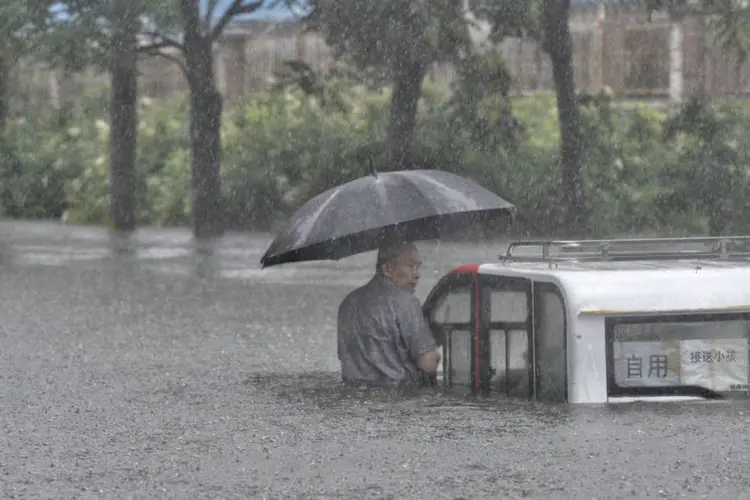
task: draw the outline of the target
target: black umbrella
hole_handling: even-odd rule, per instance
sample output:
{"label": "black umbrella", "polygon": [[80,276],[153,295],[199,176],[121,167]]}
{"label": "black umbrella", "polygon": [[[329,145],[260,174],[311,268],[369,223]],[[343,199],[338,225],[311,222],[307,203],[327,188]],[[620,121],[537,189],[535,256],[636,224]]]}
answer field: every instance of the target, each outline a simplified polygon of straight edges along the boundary
{"label": "black umbrella", "polygon": [[312,198],[293,215],[286,228],[275,238],[261,260],[262,267],[291,262],[322,260],[336,260],[355,254],[377,249],[384,241],[396,237],[410,241],[438,238],[447,232],[503,217],[511,220],[516,208],[510,203],[472,181],[448,172],[432,170],[409,170],[372,174],[328,190]]}

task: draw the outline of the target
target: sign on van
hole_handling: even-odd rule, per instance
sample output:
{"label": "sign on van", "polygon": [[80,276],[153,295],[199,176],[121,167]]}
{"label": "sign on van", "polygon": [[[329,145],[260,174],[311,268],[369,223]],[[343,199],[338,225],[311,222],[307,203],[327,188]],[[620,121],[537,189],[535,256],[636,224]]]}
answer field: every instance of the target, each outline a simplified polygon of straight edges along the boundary
{"label": "sign on van", "polygon": [[615,341],[614,346],[615,380],[620,387],[647,387],[693,385],[707,388],[719,392],[738,390],[748,390],[748,340],[743,338],[731,339],[700,339],[657,341]]}

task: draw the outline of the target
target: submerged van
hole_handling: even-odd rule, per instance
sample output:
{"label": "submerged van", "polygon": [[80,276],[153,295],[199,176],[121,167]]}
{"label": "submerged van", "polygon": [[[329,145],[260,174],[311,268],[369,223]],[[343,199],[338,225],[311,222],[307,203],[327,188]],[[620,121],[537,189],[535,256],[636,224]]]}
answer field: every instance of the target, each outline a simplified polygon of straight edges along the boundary
{"label": "submerged van", "polygon": [[513,242],[497,262],[461,266],[442,277],[425,300],[424,311],[443,350],[442,373],[438,380],[447,388],[464,387],[475,393],[501,392],[511,396],[568,403],[600,403],[651,399],[748,398],[750,313],[750,236],[735,237]]}

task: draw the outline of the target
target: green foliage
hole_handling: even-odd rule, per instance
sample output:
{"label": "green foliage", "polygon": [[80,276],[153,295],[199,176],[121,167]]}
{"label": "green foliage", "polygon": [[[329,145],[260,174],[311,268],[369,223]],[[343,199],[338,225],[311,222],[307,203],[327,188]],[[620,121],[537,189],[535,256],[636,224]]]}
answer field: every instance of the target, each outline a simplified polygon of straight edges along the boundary
{"label": "green foliage", "polygon": [[401,66],[417,63],[428,64],[454,56],[462,49],[466,49],[469,42],[469,27],[463,13],[462,2],[454,0],[414,0],[407,2],[400,0],[369,0],[356,2],[333,0],[309,0],[307,22],[310,27],[323,34],[328,45],[334,48],[338,56],[351,60],[359,68],[377,67],[386,72],[398,72]]}
{"label": "green foliage", "polygon": [[[7,215],[18,217],[60,217],[69,206],[66,202],[66,190],[76,190],[79,183],[89,185],[88,180],[98,181],[97,173],[106,169],[104,162],[107,157],[105,123],[92,112],[101,100],[97,94],[93,99],[75,102],[56,112],[36,115],[32,118],[24,118],[10,125],[4,137],[3,162],[0,167],[4,181],[1,200]],[[83,213],[89,214],[90,210],[86,208]]]}
{"label": "green foliage", "polygon": [[[677,155],[661,138],[666,116],[664,112],[645,105],[636,105],[628,109],[618,108],[608,95],[601,94],[592,98],[583,106],[584,136],[587,140],[586,149],[586,191],[590,200],[596,231],[629,234],[640,232],[646,228],[650,231],[659,232],[669,231],[673,221],[680,219],[679,213],[664,205],[663,200],[671,191],[670,185],[654,181],[663,177],[662,169],[676,161]],[[678,221],[681,228],[685,221]]]}
{"label": "green foliage", "polygon": [[[581,100],[587,142],[585,186],[598,235],[747,232],[750,210],[745,194],[750,186],[750,146],[742,139],[750,124],[750,104],[740,101],[692,104],[674,117],[655,107],[621,105],[602,94]],[[258,95],[225,113],[222,128],[223,157],[222,182],[230,223],[237,229],[270,229],[290,215],[305,200],[334,185],[367,173],[371,159],[379,171],[389,171],[384,155],[389,94],[332,84],[343,107],[329,106],[299,89],[284,89]],[[519,229],[565,236],[560,207],[559,136],[555,96],[550,92],[514,101],[511,115],[506,102],[491,95],[467,97],[457,92],[450,95],[426,84],[419,111],[416,151],[424,167],[452,171],[472,178],[518,205],[521,214]],[[50,110],[10,124],[0,148],[0,202],[7,217],[60,217],[72,223],[105,223],[107,219],[108,130],[105,88],[61,110]],[[144,99],[139,102],[138,217],[140,225],[186,225],[190,223],[191,179],[187,99],[156,104]],[[468,101],[479,113],[465,112]]]}
{"label": "green foliage", "polygon": [[491,28],[490,35],[493,41],[500,42],[508,37],[516,37],[521,38],[528,37],[541,40],[541,22],[543,2],[539,0],[469,0],[470,9],[474,16],[489,23]]}
{"label": "green foliage", "polygon": [[0,47],[2,47],[2,56],[13,62],[37,46],[39,37],[49,20],[48,6],[52,3],[48,0],[3,0],[0,4]]}
{"label": "green foliage", "polygon": [[451,120],[447,125],[455,129],[455,133],[470,137],[472,143],[481,149],[493,149],[510,147],[515,149],[523,133],[523,127],[513,115],[510,102],[507,98],[511,83],[511,76],[499,51],[486,51],[481,53],[469,55],[463,59],[458,77],[453,87],[453,96],[448,103],[449,108],[447,115]]}
{"label": "green foliage", "polygon": [[129,35],[139,33],[154,44],[140,47],[139,52],[146,54],[154,53],[150,49],[165,46],[161,36],[153,32],[157,27],[165,32],[174,25],[173,19],[178,15],[175,0],[68,0],[3,0],[10,1],[9,7],[0,7],[0,19],[4,10],[17,3],[24,8],[15,15],[24,22],[24,28],[15,38],[25,42],[23,55],[27,56],[33,53],[35,59],[44,61],[53,66],[79,71],[92,66],[109,70],[112,60],[112,56],[122,50],[123,38],[128,39]]}
{"label": "green foliage", "polygon": [[750,119],[750,106],[746,102],[735,100],[722,100],[712,104],[694,99],[684,107],[681,112],[668,121],[665,131],[667,139],[676,147],[678,158],[664,173],[664,182],[675,187],[667,203],[682,210],[698,210],[706,219],[708,233],[716,235],[731,232],[747,232],[750,213],[750,205],[747,199],[747,194],[750,187],[750,147],[747,143],[746,137]]}

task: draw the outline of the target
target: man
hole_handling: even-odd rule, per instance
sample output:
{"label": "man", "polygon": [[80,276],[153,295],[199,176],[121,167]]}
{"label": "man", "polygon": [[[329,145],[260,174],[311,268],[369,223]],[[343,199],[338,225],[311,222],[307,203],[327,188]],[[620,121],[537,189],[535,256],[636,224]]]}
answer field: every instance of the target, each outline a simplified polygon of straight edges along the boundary
{"label": "man", "polygon": [[341,363],[343,381],[363,382],[375,385],[396,386],[413,386],[418,384],[421,377],[419,370],[428,375],[436,373],[440,358],[435,341],[423,313],[419,300],[414,294],[420,275],[421,257],[414,243],[402,242],[383,246],[378,252],[375,276],[365,285],[351,292],[341,303],[338,313],[338,356]]}

